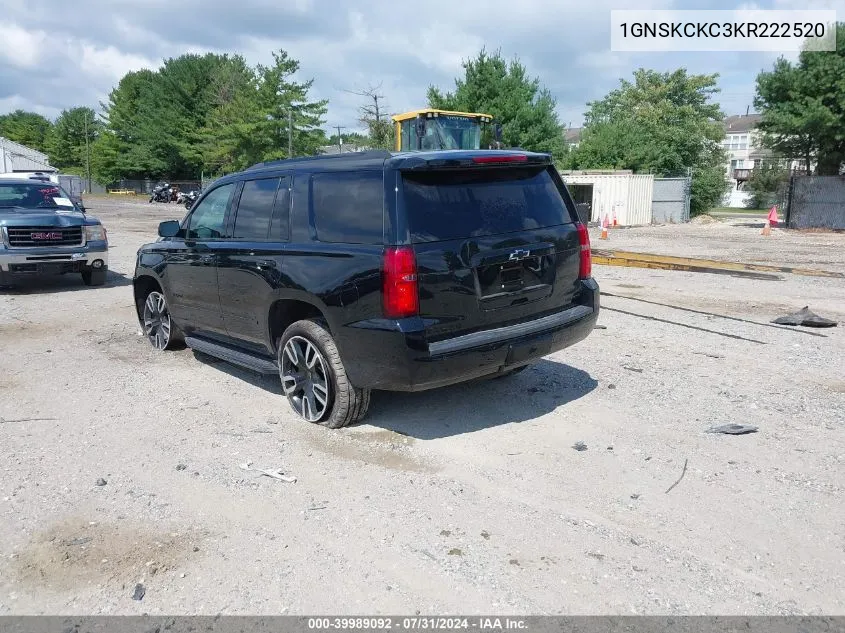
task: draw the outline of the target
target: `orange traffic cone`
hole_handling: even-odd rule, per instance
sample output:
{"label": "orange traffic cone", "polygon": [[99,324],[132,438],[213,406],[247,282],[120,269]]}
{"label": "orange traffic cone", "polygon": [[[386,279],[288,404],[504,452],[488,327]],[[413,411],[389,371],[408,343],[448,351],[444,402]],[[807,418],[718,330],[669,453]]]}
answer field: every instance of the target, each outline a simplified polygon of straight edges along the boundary
{"label": "orange traffic cone", "polygon": [[613,216],[612,223],[613,227],[617,227],[618,223],[617,224],[616,208],[614,205],[613,210]]}
{"label": "orange traffic cone", "polygon": [[602,229],[601,238],[599,239],[607,240],[608,238],[608,224],[609,224],[607,215],[606,214],[603,222],[602,225]]}
{"label": "orange traffic cone", "polygon": [[773,205],[770,209],[769,213],[766,220],[765,225],[761,233],[762,235],[767,236],[771,236],[771,230],[772,226],[777,225],[778,221],[777,210],[777,205]]}
{"label": "orange traffic cone", "polygon": [[776,226],[778,223],[777,205],[773,205],[770,210],[768,216],[768,220],[771,226]]}

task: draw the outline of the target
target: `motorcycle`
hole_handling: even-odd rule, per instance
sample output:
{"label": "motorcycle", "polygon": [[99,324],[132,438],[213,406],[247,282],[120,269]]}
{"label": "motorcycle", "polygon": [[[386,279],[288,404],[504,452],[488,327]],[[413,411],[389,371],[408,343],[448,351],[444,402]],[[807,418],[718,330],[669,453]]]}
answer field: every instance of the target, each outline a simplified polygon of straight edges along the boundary
{"label": "motorcycle", "polygon": [[168,203],[171,201],[173,193],[172,188],[169,183],[164,182],[158,185],[154,188],[151,196],[149,202],[163,202]]}
{"label": "motorcycle", "polygon": [[181,198],[181,202],[189,211],[198,198],[201,192],[196,190],[193,190],[188,192],[180,194]]}

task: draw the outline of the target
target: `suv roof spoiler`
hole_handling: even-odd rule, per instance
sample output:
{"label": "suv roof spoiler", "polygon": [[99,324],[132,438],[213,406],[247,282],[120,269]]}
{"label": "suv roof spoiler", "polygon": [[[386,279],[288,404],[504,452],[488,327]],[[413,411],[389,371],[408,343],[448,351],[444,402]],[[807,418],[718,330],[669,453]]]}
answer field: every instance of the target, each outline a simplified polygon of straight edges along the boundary
{"label": "suv roof spoiler", "polygon": [[552,155],[545,153],[537,153],[514,148],[507,150],[479,150],[457,151],[453,153],[438,152],[424,153],[409,153],[394,157],[394,165],[401,170],[417,170],[463,168],[499,167],[510,166],[549,165],[553,164]]}

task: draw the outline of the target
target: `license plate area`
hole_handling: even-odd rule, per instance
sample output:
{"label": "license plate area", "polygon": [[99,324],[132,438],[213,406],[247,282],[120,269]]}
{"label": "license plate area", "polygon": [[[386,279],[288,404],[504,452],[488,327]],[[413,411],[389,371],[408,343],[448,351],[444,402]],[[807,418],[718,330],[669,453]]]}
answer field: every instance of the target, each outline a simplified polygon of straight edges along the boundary
{"label": "license plate area", "polygon": [[551,349],[552,336],[549,334],[532,338],[530,341],[522,343],[510,345],[506,359],[505,365],[514,365],[526,363],[549,354]]}
{"label": "license plate area", "polygon": [[555,253],[526,257],[517,261],[509,260],[478,266],[475,270],[477,295],[481,309],[485,311],[495,310],[520,305],[547,297],[552,293],[556,274]]}

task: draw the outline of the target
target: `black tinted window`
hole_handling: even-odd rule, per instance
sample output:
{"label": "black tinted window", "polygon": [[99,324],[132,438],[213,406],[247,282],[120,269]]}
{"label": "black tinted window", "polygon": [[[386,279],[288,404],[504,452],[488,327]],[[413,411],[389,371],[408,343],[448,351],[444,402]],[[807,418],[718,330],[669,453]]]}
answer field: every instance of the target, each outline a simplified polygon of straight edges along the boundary
{"label": "black tinted window", "polygon": [[313,177],[312,195],[318,240],[325,242],[336,242],[374,244],[380,244],[383,240],[383,177],[381,171],[369,171],[369,172],[318,174]]}
{"label": "black tinted window", "polygon": [[234,183],[228,183],[209,192],[197,206],[193,208],[190,217],[187,238],[192,239],[216,239],[224,237],[226,216],[231,196],[234,190]]}
{"label": "black tinted window", "polygon": [[403,174],[404,200],[408,223],[415,242],[436,241],[501,234],[547,227],[571,222],[570,215],[550,173],[545,167],[526,167]]}
{"label": "black tinted window", "polygon": [[238,239],[261,240],[267,240],[276,194],[280,179],[275,178],[245,181],[239,203],[235,221],[234,238]]}

